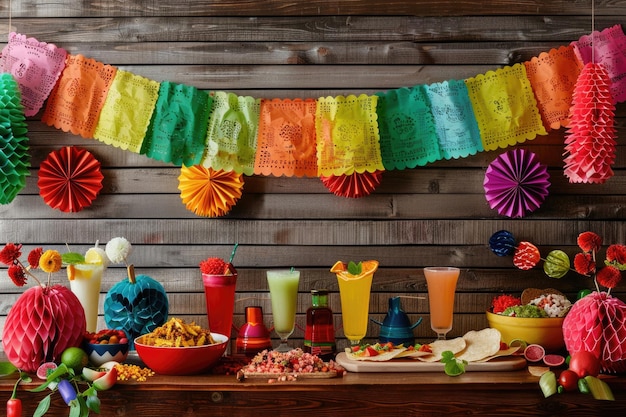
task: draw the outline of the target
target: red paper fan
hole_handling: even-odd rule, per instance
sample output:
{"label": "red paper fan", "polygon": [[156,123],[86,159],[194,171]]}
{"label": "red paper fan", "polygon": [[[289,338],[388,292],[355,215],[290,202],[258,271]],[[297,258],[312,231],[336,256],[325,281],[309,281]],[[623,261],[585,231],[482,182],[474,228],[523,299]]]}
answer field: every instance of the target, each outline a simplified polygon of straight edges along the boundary
{"label": "red paper fan", "polygon": [[323,183],[330,191],[339,196],[351,198],[359,198],[369,195],[381,183],[382,177],[382,171],[377,170],[372,173],[366,171],[362,173],[354,173],[350,175],[328,176],[320,176]]}
{"label": "red paper fan", "polygon": [[543,202],[548,194],[549,180],[549,175],[546,167],[539,162],[535,154],[524,149],[516,149],[500,155],[487,168],[483,185],[487,201],[492,209],[496,209],[500,214],[510,217],[523,217],[526,213],[536,210]]}
{"label": "red paper fan", "polygon": [[90,205],[102,188],[103,175],[100,170],[101,164],[91,153],[84,149],[77,147],[69,146],[56,151],[51,152],[41,164],[39,171],[38,185],[40,190],[40,194],[46,204],[53,208],[66,212],[77,212]]}

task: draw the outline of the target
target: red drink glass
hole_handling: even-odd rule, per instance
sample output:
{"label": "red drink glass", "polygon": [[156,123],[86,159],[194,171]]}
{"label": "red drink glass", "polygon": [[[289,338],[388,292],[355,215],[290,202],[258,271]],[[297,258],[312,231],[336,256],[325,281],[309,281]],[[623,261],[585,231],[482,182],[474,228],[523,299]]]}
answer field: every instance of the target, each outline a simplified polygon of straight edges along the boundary
{"label": "red drink glass", "polygon": [[202,274],[203,282],[204,286],[209,329],[212,332],[226,335],[230,340],[233,319],[235,292],[237,273],[230,275],[220,275]]}

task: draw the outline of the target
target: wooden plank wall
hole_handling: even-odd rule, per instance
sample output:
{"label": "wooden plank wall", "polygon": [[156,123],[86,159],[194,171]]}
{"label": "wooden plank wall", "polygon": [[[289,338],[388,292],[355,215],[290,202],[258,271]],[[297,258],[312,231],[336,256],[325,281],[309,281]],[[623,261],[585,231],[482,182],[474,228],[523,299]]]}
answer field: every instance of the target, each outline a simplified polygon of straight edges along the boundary
{"label": "wooden plank wall", "polygon": [[[25,188],[11,204],[0,206],[0,242],[22,242],[27,250],[36,246],[83,251],[96,242],[123,235],[135,245],[131,260],[137,271],[162,281],[169,295],[172,315],[207,323],[198,262],[207,257],[228,257],[236,241],[240,244],[235,260],[239,273],[235,323],[242,324],[245,305],[262,305],[270,326],[270,305],[265,270],[295,266],[302,271],[297,324],[302,327],[312,288],[329,288],[337,327],[341,326],[337,279],[328,270],[336,261],[377,259],[381,266],[374,279],[370,304],[371,316],[382,321],[391,295],[426,296],[423,266],[446,265],[462,267],[452,337],[487,325],[484,313],[496,293],[518,294],[527,287],[555,287],[571,295],[591,283],[571,273],[560,281],[547,278],[540,269],[525,272],[514,269],[511,258],[499,258],[489,251],[487,241],[496,230],[505,229],[540,246],[543,255],[557,247],[574,255],[577,234],[586,230],[597,231],[609,243],[625,242],[626,145],[619,139],[614,178],[602,185],[569,184],[562,173],[563,129],[519,146],[537,153],[551,173],[550,195],[538,211],[522,219],[506,219],[487,206],[482,185],[486,167],[501,152],[486,152],[460,160],[441,161],[418,169],[385,172],[381,186],[371,195],[357,200],[331,195],[318,178],[245,177],[244,196],[226,217],[214,219],[197,217],[183,207],[177,188],[179,168],[45,126],[38,115],[28,119],[33,166]],[[6,44],[7,28],[134,73],[160,82],[165,80],[192,85],[208,91],[222,90],[263,98],[317,97],[378,92],[401,87],[465,78],[524,61],[590,33],[626,21],[626,1],[596,0],[592,23],[591,0],[465,1],[350,0],[244,1],[209,0],[84,2],[76,0],[1,0],[0,37]],[[49,208],[38,195],[37,168],[48,153],[67,145],[83,146],[101,161],[105,178],[103,191],[91,207],[72,215]],[[412,319],[425,318],[415,332],[420,341],[432,340],[426,300],[405,298],[402,305]],[[0,279],[0,327],[20,291],[5,278]],[[120,267],[107,270],[101,295],[126,274]],[[617,138],[626,137],[625,107],[619,104],[617,122]],[[367,336],[377,338],[379,326],[372,324]],[[303,333],[299,328],[292,339],[299,345]],[[626,288],[624,283],[616,291],[623,298]]]}

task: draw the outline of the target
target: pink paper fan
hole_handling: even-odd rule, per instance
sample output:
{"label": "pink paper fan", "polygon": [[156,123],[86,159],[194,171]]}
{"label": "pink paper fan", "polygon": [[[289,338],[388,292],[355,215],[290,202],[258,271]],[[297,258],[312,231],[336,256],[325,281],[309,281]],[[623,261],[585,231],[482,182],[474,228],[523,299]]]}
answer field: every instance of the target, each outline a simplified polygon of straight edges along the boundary
{"label": "pink paper fan", "polygon": [[491,208],[497,210],[499,214],[511,217],[522,217],[540,207],[548,194],[549,180],[549,175],[546,167],[539,162],[537,156],[533,153],[524,149],[515,149],[506,152],[497,157],[487,168],[484,181],[485,196]]}
{"label": "pink paper fan", "polygon": [[333,193],[339,196],[351,198],[358,198],[366,196],[373,192],[381,182],[382,178],[382,171],[377,170],[372,173],[366,171],[362,173],[354,173],[350,175],[328,176],[321,176],[321,179],[324,185]]}
{"label": "pink paper fan", "polygon": [[101,164],[91,153],[84,149],[72,146],[68,146],[56,151],[51,152],[41,164],[39,171],[38,185],[40,190],[40,194],[46,204],[53,208],[66,212],[77,212],[86,207],[90,206],[102,188],[103,175],[100,170]]}

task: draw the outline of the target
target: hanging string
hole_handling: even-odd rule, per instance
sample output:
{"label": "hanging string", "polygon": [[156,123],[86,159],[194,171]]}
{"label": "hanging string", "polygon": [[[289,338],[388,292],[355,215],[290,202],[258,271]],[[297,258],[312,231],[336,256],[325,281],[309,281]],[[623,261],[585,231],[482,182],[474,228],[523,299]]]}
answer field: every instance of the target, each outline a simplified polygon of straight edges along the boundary
{"label": "hanging string", "polygon": [[591,0],[591,53],[591,61],[594,65],[595,63],[595,50],[594,46],[595,26],[595,0]]}
{"label": "hanging string", "polygon": [[[12,25],[12,0],[9,0],[8,9],[8,17],[7,38],[7,45],[8,43],[7,50],[7,55],[10,56],[10,51],[11,47],[10,36]],[[2,51],[0,51],[0,58],[2,55]]]}

